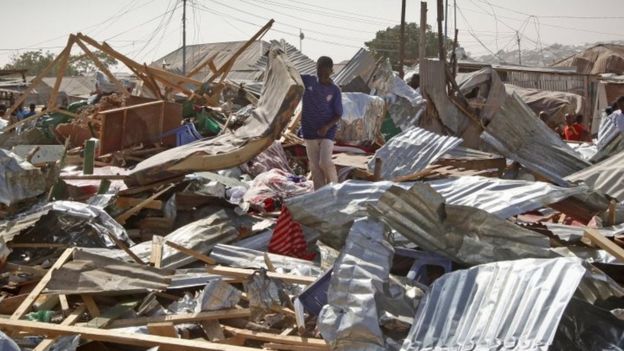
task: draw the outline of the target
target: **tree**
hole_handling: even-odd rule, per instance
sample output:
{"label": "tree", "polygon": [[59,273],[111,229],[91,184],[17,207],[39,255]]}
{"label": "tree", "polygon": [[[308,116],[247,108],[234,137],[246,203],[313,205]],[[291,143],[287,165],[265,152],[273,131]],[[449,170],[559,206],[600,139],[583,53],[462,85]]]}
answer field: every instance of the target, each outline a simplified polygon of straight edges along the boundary
{"label": "tree", "polygon": [[[399,64],[400,30],[400,24],[377,32],[375,38],[365,43],[367,47],[376,58],[388,57],[394,69],[398,70]],[[405,64],[416,64],[419,54],[420,30],[416,23],[406,23],[405,28]],[[426,44],[425,48],[427,57],[438,57],[438,37],[437,33],[432,32],[431,26],[427,26],[426,39]],[[452,50],[452,40],[446,38],[444,46],[448,54]],[[446,56],[450,58],[450,53]]]}
{"label": "tree", "polygon": [[[3,67],[6,69],[27,69],[27,75],[37,75],[51,62],[55,59],[56,55],[48,51],[44,52],[40,50],[35,51],[28,51],[12,57],[10,62]],[[95,72],[98,68],[88,56],[84,55],[71,55],[68,61],[67,69],[65,71],[65,76],[87,75]],[[115,59],[100,51],[95,51],[94,54],[108,69],[119,64]],[[45,75],[50,76],[56,76],[59,68],[57,64]]]}

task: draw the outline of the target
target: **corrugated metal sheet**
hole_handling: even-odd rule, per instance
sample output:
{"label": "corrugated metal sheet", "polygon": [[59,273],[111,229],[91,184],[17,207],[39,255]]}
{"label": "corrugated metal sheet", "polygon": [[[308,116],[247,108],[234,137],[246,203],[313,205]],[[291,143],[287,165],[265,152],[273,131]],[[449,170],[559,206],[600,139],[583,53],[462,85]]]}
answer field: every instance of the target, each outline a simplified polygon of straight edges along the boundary
{"label": "corrugated metal sheet", "polygon": [[379,158],[383,161],[381,175],[383,179],[392,179],[413,174],[424,169],[430,164],[462,142],[461,139],[451,136],[442,136],[417,127],[413,127],[398,134],[393,137],[379,149],[375,152],[375,157],[369,162],[368,166],[369,170],[373,171],[375,166],[375,158]]}
{"label": "corrugated metal sheet", "polygon": [[534,182],[519,180],[507,180],[475,176],[464,176],[459,178],[435,180],[428,183],[451,204],[475,207],[496,215],[502,218],[507,218],[546,206],[587,190],[585,186],[566,188],[543,182]]}
{"label": "corrugated metal sheet", "polygon": [[608,195],[618,199],[620,201],[624,201],[624,152],[620,152],[599,163],[566,177],[566,181],[577,182],[582,181],[593,189],[601,191]]}
{"label": "corrugated metal sheet", "polygon": [[376,60],[369,51],[362,48],[361,47],[345,67],[332,78],[335,83],[340,86],[350,83],[355,78],[359,76],[366,83],[375,69]]}
{"label": "corrugated metal sheet", "polygon": [[427,184],[415,184],[411,189],[407,190],[394,186],[387,190],[377,202],[369,204],[369,214],[381,220],[423,249],[441,254],[456,262],[467,264],[479,264],[509,259],[532,258],[546,258],[555,256],[550,250],[549,239],[545,236],[523,228],[479,209],[471,207],[445,204],[444,198]]}
{"label": "corrugated metal sheet", "polygon": [[[342,183],[328,185],[314,192],[285,200],[294,219],[304,225],[317,229],[321,234],[322,240],[334,247],[342,247],[352,221],[367,214],[366,205],[378,201],[385,191],[394,185],[409,189],[413,183],[373,182],[348,180]],[[430,182],[431,186],[444,197],[449,204],[472,206],[504,218],[533,210],[583,191],[585,187],[564,188],[541,182],[475,177],[460,177]]]}
{"label": "corrugated metal sheet", "polygon": [[[585,161],[566,144],[561,140],[559,136],[541,122],[517,94],[508,91],[495,71],[490,68],[467,74],[459,84],[460,90],[465,93],[479,89],[478,95],[485,99],[480,112],[480,119],[485,128],[480,137],[506,157],[520,163],[529,169],[560,185],[568,184],[563,178],[590,165]],[[444,97],[438,97],[434,102],[439,110]],[[446,94],[443,90],[440,94]]]}
{"label": "corrugated metal sheet", "polygon": [[443,62],[432,60],[424,60],[419,66],[421,88],[427,99],[431,101],[434,105],[441,123],[456,136],[464,140],[463,146],[475,149],[480,149],[481,141],[479,137],[482,130],[480,126],[475,123],[471,122],[470,118],[457,108],[449,98],[447,94],[444,67]]}
{"label": "corrugated metal sheet", "polygon": [[[265,252],[242,247],[222,244],[215,245],[210,254],[211,258],[215,259],[218,263],[233,267],[243,268],[268,269],[264,256]],[[320,268],[310,261],[282,255],[267,253],[272,263],[279,272],[309,276],[319,276],[323,273]]]}
{"label": "corrugated metal sheet", "polygon": [[[230,81],[241,82],[259,81],[263,79],[263,74],[267,63],[266,54],[272,45],[277,45],[282,48],[297,71],[301,74],[316,74],[316,63],[293,46],[283,40],[272,40],[271,42],[263,41],[254,41],[236,60],[227,77]],[[246,41],[228,42],[200,44],[187,46],[187,67],[189,71],[209,58],[214,57],[215,66],[220,67],[229,59],[234,52],[244,45]],[[178,74],[182,73],[182,47],[154,61],[150,66],[161,68],[166,63],[165,69]],[[205,67],[192,77],[198,80],[205,80],[211,73],[209,67]]]}
{"label": "corrugated metal sheet", "polygon": [[529,259],[491,263],[447,274],[435,281],[416,315],[415,321],[402,347],[401,351],[492,350],[547,350],[553,340],[561,317],[579,282],[585,271],[580,260],[571,258],[559,258],[548,260]]}
{"label": "corrugated metal sheet", "polygon": [[[367,215],[366,208],[366,203],[377,201],[386,190],[391,187],[394,183],[388,181],[371,183],[373,182],[347,180],[342,183],[328,185],[314,192],[286,200],[286,205],[292,214],[293,219],[306,226],[314,228],[320,232],[322,241],[335,248],[341,248],[344,244],[345,239],[354,220]],[[402,186],[409,187],[409,183]]]}
{"label": "corrugated metal sheet", "polygon": [[[228,243],[233,241],[238,237],[239,233],[237,229],[232,224],[232,219],[226,210],[221,210],[205,218],[190,223],[176,230],[164,237],[165,240],[172,242],[202,254],[208,254],[214,245],[221,243]],[[162,267],[173,268],[177,268],[196,261],[196,259],[166,245],[163,247],[162,262]],[[151,241],[146,241],[132,247],[131,250],[138,256],[147,261],[152,251],[152,245]]]}
{"label": "corrugated metal sheet", "polygon": [[24,200],[33,198],[43,193],[46,187],[46,182],[41,170],[12,152],[5,149],[0,149],[0,203],[8,207],[12,206]]}
{"label": "corrugated metal sheet", "polygon": [[335,264],[328,291],[328,302],[321,311],[318,318],[318,327],[323,337],[335,350],[352,351],[386,351],[384,336],[379,324],[379,314],[375,295],[383,294],[384,284],[388,279],[394,251],[392,247],[385,239],[384,235],[386,231],[384,224],[367,218],[356,221],[351,228],[346,244]]}
{"label": "corrugated metal sheet", "polygon": [[482,133],[482,138],[508,158],[520,163],[529,169],[544,176],[555,183],[561,185],[568,185],[563,178],[591,165],[584,160],[557,136],[554,132],[537,121],[533,113],[521,100],[518,95],[514,94],[507,98],[486,128],[486,133]]}
{"label": "corrugated metal sheet", "polygon": [[385,115],[385,102],[381,97],[355,92],[342,93],[342,98],[343,114],[338,124],[338,128],[335,139],[337,143],[348,145],[355,145],[368,146],[373,144],[379,140],[383,140],[381,133],[381,128]]}

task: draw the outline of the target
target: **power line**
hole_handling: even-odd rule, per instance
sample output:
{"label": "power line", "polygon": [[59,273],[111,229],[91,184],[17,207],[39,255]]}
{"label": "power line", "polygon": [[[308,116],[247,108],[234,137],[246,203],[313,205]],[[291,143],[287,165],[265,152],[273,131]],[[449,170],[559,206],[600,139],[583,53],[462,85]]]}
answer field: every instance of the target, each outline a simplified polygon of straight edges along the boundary
{"label": "power line", "polygon": [[[299,30],[302,29],[308,32],[326,36],[340,38],[348,40],[357,41],[364,41],[363,39],[343,36],[332,33],[324,32],[300,26],[282,22],[275,22],[284,26]],[[237,13],[241,13],[246,14],[250,16],[265,20],[267,20],[267,17],[263,16],[244,10],[228,5],[216,0],[210,0],[211,2],[222,6],[237,12]]]}
{"label": "power line", "polygon": [[[231,15],[223,12],[202,6],[200,10],[211,13],[218,16],[224,16],[239,22],[247,24],[252,26],[256,28],[260,28],[263,26]],[[348,47],[360,49],[363,46],[358,46],[332,41],[325,40],[312,37],[306,35],[306,40],[314,41],[334,45],[344,47]],[[293,37],[299,38],[299,35],[273,28],[270,30],[279,33]]]}
{"label": "power line", "polygon": [[[287,13],[283,12],[277,10],[272,8],[268,8],[257,4],[257,1],[243,0],[239,0],[247,4],[260,8],[279,14],[290,17],[290,18],[295,19],[314,24],[319,25],[326,27],[340,29],[344,30],[358,33],[362,33],[362,30],[345,27],[341,26],[337,26],[332,24],[315,21]],[[372,32],[371,35],[375,35]]]}

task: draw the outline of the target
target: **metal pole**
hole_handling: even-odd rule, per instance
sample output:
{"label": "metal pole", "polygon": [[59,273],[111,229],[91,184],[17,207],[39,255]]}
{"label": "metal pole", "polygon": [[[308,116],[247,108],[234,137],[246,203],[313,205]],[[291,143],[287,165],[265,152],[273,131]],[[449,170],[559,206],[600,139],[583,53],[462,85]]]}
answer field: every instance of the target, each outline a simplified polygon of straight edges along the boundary
{"label": "metal pole", "polygon": [[182,0],[183,2],[183,10],[182,19],[183,29],[182,48],[182,74],[186,76],[186,4],[187,0]]}
{"label": "metal pole", "polygon": [[518,60],[520,66],[522,63],[521,58],[521,54],[520,37],[518,31],[516,31],[517,38],[518,54]]}
{"label": "metal pole", "polygon": [[402,79],[404,77],[404,73],[403,69],[404,63],[405,38],[404,34],[405,30],[405,18],[406,0],[402,0],[401,16],[400,37],[399,66],[400,64],[399,71],[399,75]]}
{"label": "metal pole", "polygon": [[300,43],[300,50],[298,51],[302,52],[302,46],[303,34],[301,29],[298,31],[300,31],[299,35]]}

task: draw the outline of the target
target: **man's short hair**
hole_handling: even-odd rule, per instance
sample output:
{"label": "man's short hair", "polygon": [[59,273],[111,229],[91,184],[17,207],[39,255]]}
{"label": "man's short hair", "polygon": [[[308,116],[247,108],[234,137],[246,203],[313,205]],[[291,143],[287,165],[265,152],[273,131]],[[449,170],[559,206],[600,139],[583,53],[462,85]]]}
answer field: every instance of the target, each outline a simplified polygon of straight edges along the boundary
{"label": "man's short hair", "polygon": [[620,96],[619,96],[616,101],[616,103],[620,103],[624,102],[624,95]]}
{"label": "man's short hair", "polygon": [[33,109],[37,107],[36,106],[34,103],[31,103],[29,106],[29,108]]}
{"label": "man's short hair", "polygon": [[318,58],[317,63],[317,67],[320,67],[333,68],[333,61],[330,57],[326,56],[322,56]]}

